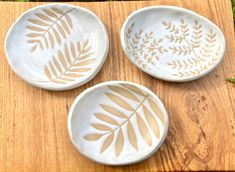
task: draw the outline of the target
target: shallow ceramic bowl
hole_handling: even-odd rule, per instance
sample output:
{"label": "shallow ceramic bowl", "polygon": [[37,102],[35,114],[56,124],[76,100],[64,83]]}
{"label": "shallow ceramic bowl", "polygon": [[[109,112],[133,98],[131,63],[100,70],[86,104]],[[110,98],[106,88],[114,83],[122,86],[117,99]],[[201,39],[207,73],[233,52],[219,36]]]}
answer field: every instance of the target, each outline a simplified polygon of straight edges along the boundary
{"label": "shallow ceramic bowl", "polygon": [[170,6],[153,6],[151,7],[143,8],[132,13],[126,20],[122,27],[121,34],[121,43],[125,53],[130,60],[139,68],[145,72],[157,78],[170,81],[175,81],[180,82],[194,80],[199,78],[211,72],[221,61],[223,57],[225,49],[225,39],[222,32],[217,26],[207,19],[191,11],[182,8]]}
{"label": "shallow ceramic bowl", "polygon": [[129,82],[121,81],[112,81],[99,84],[86,90],[79,95],[74,102],[70,110],[68,120],[68,131],[73,144],[81,154],[97,162],[110,165],[122,165],[134,163],[145,159],[157,151],[157,150],[163,142],[166,136],[168,128],[168,115],[162,103],[159,99],[153,92],[141,85]]}
{"label": "shallow ceramic bowl", "polygon": [[71,89],[86,83],[94,77],[100,69],[106,58],[109,46],[108,39],[108,35],[105,26],[95,14],[88,10],[77,6],[62,4],[49,4],[30,9],[20,16],[12,26],[7,34],[5,42],[5,50],[9,64],[15,73],[28,83],[41,88],[55,90],[62,90]]}

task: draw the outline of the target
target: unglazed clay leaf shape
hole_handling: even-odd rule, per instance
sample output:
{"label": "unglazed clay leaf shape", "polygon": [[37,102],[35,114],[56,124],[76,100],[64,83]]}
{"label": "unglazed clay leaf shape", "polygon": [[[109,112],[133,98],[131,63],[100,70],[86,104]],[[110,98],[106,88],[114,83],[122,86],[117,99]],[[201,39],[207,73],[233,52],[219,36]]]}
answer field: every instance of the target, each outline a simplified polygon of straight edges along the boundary
{"label": "unglazed clay leaf shape", "polygon": [[[13,25],[8,32],[5,42],[5,49],[8,61],[14,72],[27,82],[35,86],[47,89],[58,90],[72,89],[85,83],[92,79],[100,69],[107,55],[109,45],[107,32],[103,24],[95,14],[88,10],[76,6],[63,4],[50,4],[37,7],[25,12]],[[17,42],[21,44],[16,44]]]}
{"label": "unglazed clay leaf shape", "polygon": [[[134,162],[135,157],[149,153],[154,150],[164,137],[168,123],[167,115],[165,110],[153,93],[139,85],[126,82],[113,81],[97,85],[82,95],[76,102],[70,111],[69,126],[70,136],[76,139],[72,140],[75,145],[79,145],[80,150],[88,156],[93,159],[100,162],[101,159],[110,164],[120,163],[129,161],[129,158]],[[75,121],[78,122],[84,118],[87,120],[86,125],[83,129]],[[87,153],[90,151],[83,152],[88,146],[93,147],[93,152]],[[92,106],[89,105],[89,101],[91,101]],[[89,106],[88,110],[85,106]],[[74,121],[71,121],[70,121],[73,117]],[[94,158],[96,156],[98,160]],[[125,157],[129,157],[126,160]]]}
{"label": "unglazed clay leaf shape", "polygon": [[129,16],[123,25],[121,32],[121,38],[122,46],[127,56],[134,64],[145,72],[155,77],[166,80],[173,81],[180,81],[178,82],[194,80],[201,77],[212,71],[222,60],[225,49],[225,40],[223,35],[219,28],[207,19],[191,11],[182,8],[167,6],[154,6],[138,10]]}
{"label": "unglazed clay leaf shape", "polygon": [[[77,78],[81,77],[90,70],[92,65],[96,60],[94,57],[94,53],[92,52],[91,51],[91,47],[87,47],[86,45],[83,45],[81,49],[77,48],[75,50],[75,45],[71,42],[69,47],[65,44],[64,43],[64,48],[62,51],[58,49],[57,57],[53,56],[51,61],[49,61],[48,65],[45,66],[44,71],[49,80],[56,83],[65,84],[68,82],[73,81]],[[77,44],[78,46],[82,43],[78,42]]]}
{"label": "unglazed clay leaf shape", "polygon": [[[111,130],[110,134],[114,133],[117,130],[119,130],[118,138],[117,141],[121,143],[118,143],[117,142],[116,151],[116,155],[120,155],[123,146],[122,145],[120,140],[122,140],[123,139],[122,128],[127,122],[127,132],[129,141],[134,148],[138,149],[135,132],[133,128],[132,122],[129,120],[133,117],[136,116],[137,122],[140,132],[140,133],[147,144],[151,146],[152,144],[152,140],[150,132],[147,125],[148,124],[150,128],[157,138],[161,137],[160,136],[160,134],[159,127],[157,121],[152,113],[145,107],[144,102],[150,99],[149,95],[145,95],[142,99],[144,100],[140,101],[138,99],[131,90],[138,90],[139,94],[140,93],[142,92],[137,88],[133,86],[129,85],[129,87],[124,87],[117,85],[119,86],[107,86],[113,93],[106,93],[107,96],[116,104],[121,108],[125,109],[126,110],[131,111],[132,114],[128,117],[127,118],[125,114],[121,115],[123,113],[117,110],[112,110],[115,108],[108,105],[99,105],[103,107],[109,108],[108,113],[109,111],[109,114],[123,118],[125,118],[124,122],[120,124],[110,117],[106,115],[97,113],[95,113],[96,118],[109,124],[117,126],[119,126],[113,130]],[[139,104],[136,109],[132,108],[132,106],[125,101],[122,97],[138,102]],[[137,110],[140,108],[141,108],[143,109],[145,120],[146,118],[147,124],[138,113]],[[85,140],[90,134],[88,134],[88,136],[84,136]],[[94,124],[90,124],[94,127]],[[95,124],[98,125],[102,125],[100,124]],[[119,148],[117,148],[118,145]],[[157,113],[156,116],[157,118]]]}
{"label": "unglazed clay leaf shape", "polygon": [[41,13],[35,13],[36,19],[28,19],[29,23],[29,25],[25,27],[31,31],[27,36],[28,38],[28,43],[33,44],[33,46],[31,50],[32,52],[36,50],[39,46],[41,49],[48,48],[54,48],[54,45],[56,41],[59,45],[60,44],[62,39],[66,39],[68,33],[69,35],[70,33],[70,29],[74,28],[73,27],[73,23],[71,18],[68,14],[74,10],[74,8],[69,8],[65,11],[63,11],[57,8],[54,7],[46,9],[43,9]]}

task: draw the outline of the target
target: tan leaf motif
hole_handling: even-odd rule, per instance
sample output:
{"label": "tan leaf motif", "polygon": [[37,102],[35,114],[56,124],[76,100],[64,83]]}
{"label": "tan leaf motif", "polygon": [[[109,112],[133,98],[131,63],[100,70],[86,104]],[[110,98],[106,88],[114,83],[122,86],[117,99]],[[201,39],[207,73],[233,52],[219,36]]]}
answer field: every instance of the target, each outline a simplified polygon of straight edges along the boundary
{"label": "tan leaf motif", "polygon": [[[101,153],[109,147],[115,139],[114,138],[116,135],[115,150],[115,154],[118,158],[122,152],[124,145],[124,140],[125,138],[123,132],[126,132],[127,138],[131,146],[138,152],[138,146],[137,133],[139,132],[145,142],[150,146],[152,145],[152,137],[150,131],[154,134],[156,138],[160,138],[160,129],[156,118],[160,118],[158,117],[164,114],[163,113],[159,114],[152,114],[151,110],[146,108],[145,104],[149,103],[154,113],[155,112],[162,112],[158,108],[156,103],[152,100],[150,95],[142,92],[138,87],[128,84],[120,84],[116,86],[112,85],[107,86],[111,92],[105,93],[110,99],[113,102],[119,107],[130,111],[129,114],[125,114],[119,110],[115,106],[115,108],[109,105],[99,104],[101,108],[106,112],[104,113],[95,113],[95,117],[103,122],[107,123],[107,125],[96,123],[92,123],[91,126],[96,129],[102,131],[108,131],[102,135],[108,135],[103,144],[101,149]],[[125,99],[136,100],[139,101],[133,101],[139,105],[134,108],[127,103]],[[136,119],[138,130],[136,131],[133,126],[132,119],[136,115]],[[144,113],[141,117],[138,110],[142,108]],[[138,95],[142,97],[141,101],[135,96]],[[114,94],[116,94],[118,94],[124,97],[122,98]],[[121,122],[115,120],[118,118],[119,118]],[[125,131],[124,128],[125,124],[127,126]],[[112,125],[112,127],[109,126]]]}
{"label": "tan leaf motif", "polygon": [[150,98],[148,98],[148,99],[150,106],[155,114],[161,121],[164,126],[165,124],[165,120],[163,112],[162,112],[157,104]]}
{"label": "tan leaf motif", "polygon": [[150,134],[149,129],[148,129],[146,124],[142,118],[139,114],[136,114],[137,121],[140,132],[146,143],[150,146],[152,145],[152,139]]}
{"label": "tan leaf motif", "polygon": [[133,32],[133,28],[135,24],[136,23],[132,23],[128,29],[126,33],[126,36],[128,40],[131,36],[132,30]]}
{"label": "tan leaf motif", "polygon": [[144,106],[143,105],[143,109],[145,117],[150,127],[157,138],[160,138],[160,130],[157,122],[152,113]]}
{"label": "tan leaf motif", "polygon": [[108,93],[105,94],[114,102],[121,107],[125,109],[130,111],[134,111],[134,109],[124,100],[114,94]]}
{"label": "tan leaf motif", "polygon": [[105,125],[96,123],[92,123],[91,126],[96,129],[98,130],[105,131],[111,131],[113,130],[109,127]]}
{"label": "tan leaf motif", "polygon": [[84,135],[84,139],[88,140],[89,141],[95,141],[99,139],[104,135],[100,134],[89,134],[85,136]]}
{"label": "tan leaf motif", "polygon": [[27,35],[28,39],[27,43],[32,44],[31,52],[35,51],[39,46],[42,50],[44,49],[48,49],[50,44],[50,48],[54,48],[54,45],[56,41],[59,45],[62,43],[62,39],[66,39],[67,37],[70,33],[70,28],[71,30],[73,25],[69,13],[71,12],[75,9],[74,8],[63,11],[57,8],[51,7],[53,8],[47,9],[43,9],[41,13],[35,13],[35,15],[36,19],[28,19],[29,23],[29,25],[25,27],[31,32]]}
{"label": "tan leaf motif", "polygon": [[102,146],[100,153],[103,153],[111,144],[114,138],[114,133],[111,133],[105,140]]}
{"label": "tan leaf motif", "polygon": [[127,132],[129,140],[132,146],[137,150],[138,150],[138,145],[136,135],[132,124],[128,119],[127,126]]}
{"label": "tan leaf motif", "polygon": [[[203,29],[203,24],[195,20],[193,24],[189,26],[188,22],[181,18],[180,21],[162,21],[163,28],[165,28],[167,33],[161,37],[157,38],[154,37],[154,33],[150,31],[146,32],[146,31],[142,29],[134,31],[135,23],[130,24],[126,30],[125,37],[127,48],[134,61],[136,65],[146,70],[152,71],[152,67],[156,67],[157,61],[160,60],[161,56],[166,53],[170,56],[173,54],[175,56],[179,56],[179,59],[171,61],[167,61],[166,65],[173,69],[172,75],[181,78],[187,78],[199,75],[212,67],[216,63],[218,58],[213,58],[216,54],[218,48],[219,48],[216,42],[217,36],[215,32],[211,29]],[[163,41],[164,39],[168,40],[168,48]]]}
{"label": "tan leaf motif", "polygon": [[[169,49],[173,54],[186,57],[182,61],[181,59],[172,61],[167,63],[167,65],[174,69],[178,70],[171,75],[183,78],[187,78],[198,75],[207,70],[216,62],[211,63],[211,58],[214,62],[213,58],[216,53],[215,48],[216,50],[216,34],[210,29],[206,36],[203,36],[203,32],[202,25],[198,21],[194,21],[194,24],[191,28],[182,18],[179,28],[174,24],[170,22],[163,22],[163,24],[168,31],[169,31],[169,35],[165,35],[170,41],[172,43],[177,43],[173,46],[169,46]],[[172,30],[178,30],[179,32],[175,32]],[[174,34],[171,33],[174,32]]]}
{"label": "tan leaf motif", "polygon": [[126,88],[142,96],[146,96],[145,95],[140,89],[135,86],[128,84],[119,84]]}
{"label": "tan leaf motif", "polygon": [[[87,56],[87,58],[82,58],[82,59],[79,57],[84,57],[83,50],[84,50],[82,46],[81,52],[75,49],[74,50],[74,45],[71,41],[70,47],[67,46],[67,44],[64,44],[64,49],[62,50],[58,50],[57,57],[53,56],[51,61],[48,62],[48,66],[47,64],[44,69],[45,74],[50,81],[56,83],[65,84],[69,82],[71,82],[77,79],[78,78],[83,77],[85,73],[90,71],[92,69],[91,65],[97,60],[91,56]],[[91,49],[89,49],[89,53],[91,53]]]}
{"label": "tan leaf motif", "polygon": [[[156,61],[160,60],[159,59],[158,54],[162,54],[168,51],[162,46],[162,40],[161,38],[159,39],[154,38],[153,33],[154,32],[145,32],[144,34],[144,30],[140,29],[140,30],[134,33],[133,30],[135,24],[133,23],[134,24],[130,25],[125,34],[127,43],[127,47],[130,52],[134,58],[136,62],[137,65],[145,69],[149,69],[146,67],[149,65],[155,65]],[[142,58],[144,55],[144,59]]]}
{"label": "tan leaf motif", "polygon": [[126,115],[113,107],[108,105],[100,104],[101,107],[107,112],[111,114],[120,118],[126,118],[124,119],[128,118]]}
{"label": "tan leaf motif", "polygon": [[51,73],[49,71],[48,67],[46,66],[44,70],[45,70],[45,72],[46,76],[50,79],[52,79]]}
{"label": "tan leaf motif", "polygon": [[102,121],[103,121],[110,124],[114,125],[118,125],[118,123],[113,119],[103,114],[97,113],[95,113],[95,116]]}
{"label": "tan leaf motif", "polygon": [[122,151],[124,143],[124,140],[122,128],[120,128],[118,134],[116,143],[115,150],[116,156],[119,156]]}
{"label": "tan leaf motif", "polygon": [[130,92],[123,88],[119,86],[108,86],[109,89],[117,93],[118,94],[123,96],[134,101],[135,101],[139,102],[138,98]]}

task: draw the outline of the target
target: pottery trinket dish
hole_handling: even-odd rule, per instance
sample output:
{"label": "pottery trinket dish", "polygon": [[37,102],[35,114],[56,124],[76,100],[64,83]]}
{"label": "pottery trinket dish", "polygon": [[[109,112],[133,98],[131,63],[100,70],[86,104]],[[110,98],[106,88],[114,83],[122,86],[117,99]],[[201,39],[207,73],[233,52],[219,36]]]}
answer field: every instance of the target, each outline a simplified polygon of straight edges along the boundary
{"label": "pottery trinket dish", "polygon": [[17,19],[8,32],[5,42],[5,50],[7,57],[8,63],[15,73],[28,83],[41,88],[53,90],[63,90],[75,88],[91,80],[98,72],[102,66],[106,58],[108,52],[109,46],[107,30],[101,20],[92,12],[86,9],[72,5],[60,4],[50,4],[48,5],[38,6],[27,11]]}
{"label": "pottery trinket dish", "polygon": [[145,87],[131,82],[121,81],[110,81],[99,84],[87,89],[78,96],[74,102],[69,112],[68,121],[68,128],[70,137],[72,142],[79,152],[90,159],[103,164],[112,165],[122,165],[135,163],[147,158],[157,151],[157,150],[163,142],[166,136],[168,128],[168,115],[162,103],[154,93]]}
{"label": "pottery trinket dish", "polygon": [[130,15],[128,17],[124,23],[121,30],[121,43],[127,57],[139,68],[145,72],[157,78],[169,81],[181,82],[195,80],[211,72],[222,60],[225,49],[225,39],[222,32],[217,26],[207,19],[191,11],[182,8],[170,6],[153,6],[149,7],[143,8],[134,12]]}

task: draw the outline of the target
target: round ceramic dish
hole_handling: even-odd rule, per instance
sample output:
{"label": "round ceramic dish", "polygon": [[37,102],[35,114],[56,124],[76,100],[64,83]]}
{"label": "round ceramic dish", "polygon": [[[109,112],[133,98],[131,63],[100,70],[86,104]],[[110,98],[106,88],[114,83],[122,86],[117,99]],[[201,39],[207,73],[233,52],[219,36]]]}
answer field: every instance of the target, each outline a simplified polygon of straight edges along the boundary
{"label": "round ceramic dish", "polygon": [[163,142],[166,136],[168,128],[168,115],[162,103],[159,99],[153,92],[141,85],[129,82],[121,81],[111,81],[99,84],[86,90],[79,95],[74,102],[70,110],[68,120],[68,130],[72,142],[79,152],[90,159],[103,164],[114,165],[122,165],[134,163],[145,159],[157,151],[157,150]]}
{"label": "round ceramic dish", "polygon": [[92,79],[99,71],[106,58],[109,46],[108,39],[108,35],[105,26],[95,14],[88,10],[77,6],[62,4],[49,4],[30,9],[18,18],[9,30],[5,40],[5,50],[9,64],[15,73],[28,83],[41,88],[53,90],[61,90],[72,89],[85,83]]}
{"label": "round ceramic dish", "polygon": [[121,32],[121,43],[125,53],[130,60],[139,68],[145,72],[157,78],[165,80],[179,82],[195,80],[211,72],[221,61],[223,57],[225,49],[225,39],[223,34],[217,26],[207,19],[191,11],[182,8],[170,6],[153,6],[151,7],[143,8],[134,12],[127,18],[122,27]]}

